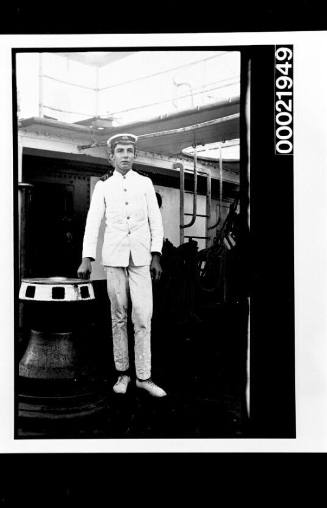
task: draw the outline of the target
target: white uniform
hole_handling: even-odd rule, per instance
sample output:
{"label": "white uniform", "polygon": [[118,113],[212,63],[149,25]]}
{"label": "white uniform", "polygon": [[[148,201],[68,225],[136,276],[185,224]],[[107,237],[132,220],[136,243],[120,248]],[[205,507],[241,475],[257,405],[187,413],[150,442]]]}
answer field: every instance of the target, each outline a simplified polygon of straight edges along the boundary
{"label": "white uniform", "polygon": [[100,224],[104,213],[106,222],[102,252],[102,261],[107,274],[108,293],[111,304],[114,358],[116,369],[121,372],[129,368],[127,328],[127,316],[128,294],[130,294],[132,305],[132,318],[135,336],[135,364],[137,377],[142,380],[151,377],[151,352],[150,343],[152,308],[152,285],[149,267],[151,260],[151,252],[162,252],[163,232],[162,220],[153,185],[150,179],[131,170],[123,177],[116,169],[112,176],[106,180],[97,182],[92,197],[86,223],[83,245],[83,257],[95,258]]}
{"label": "white uniform", "polygon": [[148,177],[142,176],[131,169],[124,177],[116,169],[112,176],[106,180],[97,182],[92,197],[86,223],[82,257],[90,257],[95,259],[99,228],[103,216],[105,213],[106,223],[102,253],[103,266],[116,266],[125,267],[129,265],[130,253],[136,266],[150,265],[151,259],[151,252],[157,252],[161,253],[163,241],[163,230],[161,214],[158,206],[154,188],[152,182]]}

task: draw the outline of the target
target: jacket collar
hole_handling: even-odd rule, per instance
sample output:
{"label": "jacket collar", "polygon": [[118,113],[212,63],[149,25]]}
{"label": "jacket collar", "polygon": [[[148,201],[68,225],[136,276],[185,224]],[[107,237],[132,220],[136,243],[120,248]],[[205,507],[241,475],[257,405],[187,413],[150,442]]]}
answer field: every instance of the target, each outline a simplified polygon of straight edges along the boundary
{"label": "jacket collar", "polygon": [[[129,178],[128,179],[134,176],[135,172],[131,169],[125,174],[125,178]],[[115,170],[114,169],[113,176],[120,179],[123,179],[123,176],[119,171]]]}

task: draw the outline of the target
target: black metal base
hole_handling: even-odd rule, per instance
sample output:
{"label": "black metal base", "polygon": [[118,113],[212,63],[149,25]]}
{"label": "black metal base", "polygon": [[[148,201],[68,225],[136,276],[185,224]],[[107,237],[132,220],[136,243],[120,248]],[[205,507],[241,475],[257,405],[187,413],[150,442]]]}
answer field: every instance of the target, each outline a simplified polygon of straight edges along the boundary
{"label": "black metal base", "polygon": [[18,399],[18,418],[26,418],[48,420],[64,420],[85,417],[93,414],[104,409],[106,402],[105,396],[91,392],[72,395],[52,397],[40,397],[29,395],[19,394]]}
{"label": "black metal base", "polygon": [[52,381],[20,379],[17,401],[17,428],[16,437],[43,437],[52,435],[63,436],[71,429],[76,431],[89,425],[88,420],[101,414],[109,406],[105,388],[100,382],[80,381]]}

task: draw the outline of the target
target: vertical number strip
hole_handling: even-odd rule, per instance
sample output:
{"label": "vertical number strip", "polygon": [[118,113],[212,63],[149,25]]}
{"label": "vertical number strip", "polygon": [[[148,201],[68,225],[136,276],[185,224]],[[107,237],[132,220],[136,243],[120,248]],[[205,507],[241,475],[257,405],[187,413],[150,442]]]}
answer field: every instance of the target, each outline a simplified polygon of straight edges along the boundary
{"label": "vertical number strip", "polygon": [[275,90],[274,109],[275,131],[275,155],[293,155],[293,88],[294,84],[293,79],[293,46],[289,45],[284,46],[275,46],[275,66],[274,71],[275,79],[274,86]]}

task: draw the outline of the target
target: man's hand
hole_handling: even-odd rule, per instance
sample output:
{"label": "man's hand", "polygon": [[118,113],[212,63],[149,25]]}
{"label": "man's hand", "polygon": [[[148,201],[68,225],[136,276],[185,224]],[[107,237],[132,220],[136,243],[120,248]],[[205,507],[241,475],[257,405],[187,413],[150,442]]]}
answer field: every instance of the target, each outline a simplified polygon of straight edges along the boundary
{"label": "man's hand", "polygon": [[85,279],[89,279],[92,269],[91,262],[90,258],[83,258],[81,265],[79,267],[77,272],[78,278]]}
{"label": "man's hand", "polygon": [[160,280],[162,273],[162,269],[160,263],[160,256],[157,254],[153,254],[152,257],[152,259],[150,267],[151,276],[154,281],[156,281]]}

